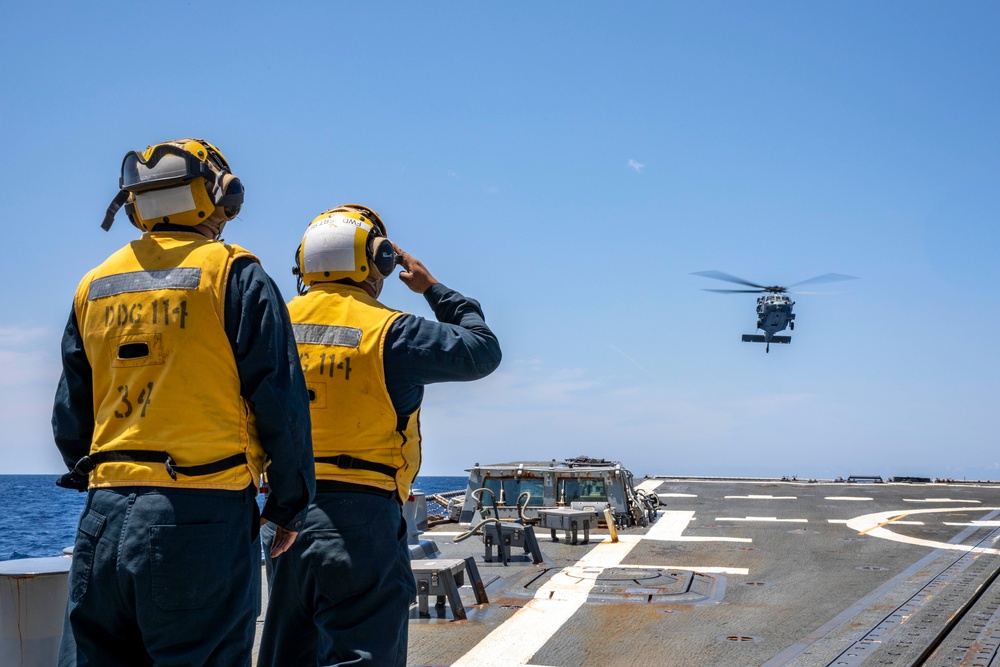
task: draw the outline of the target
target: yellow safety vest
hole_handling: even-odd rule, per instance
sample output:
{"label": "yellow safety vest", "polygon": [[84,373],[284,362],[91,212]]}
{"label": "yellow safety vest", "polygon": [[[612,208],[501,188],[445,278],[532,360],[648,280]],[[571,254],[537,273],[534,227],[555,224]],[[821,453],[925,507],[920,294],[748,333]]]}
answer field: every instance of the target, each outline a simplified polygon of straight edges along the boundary
{"label": "yellow safety vest", "polygon": [[[89,487],[160,486],[240,490],[259,482],[265,456],[258,440],[254,414],[242,396],[238,370],[224,326],[224,303],[230,267],[237,256],[258,259],[242,248],[207,239],[196,233],[153,231],[118,251],[84,277],[77,289],[74,306],[84,348],[93,372],[95,426],[90,453],[102,462],[89,474]],[[164,451],[169,457],[169,465],[155,458]],[[206,475],[201,471],[221,466],[226,468]]]}
{"label": "yellow safety vest", "polygon": [[359,288],[337,283],[321,283],[312,286],[306,294],[293,299],[288,305],[309,396],[317,479],[365,485],[396,492],[403,502],[407,499],[421,460],[419,411],[398,418],[386,388],[384,370],[384,342],[389,327],[403,313],[389,309]]}

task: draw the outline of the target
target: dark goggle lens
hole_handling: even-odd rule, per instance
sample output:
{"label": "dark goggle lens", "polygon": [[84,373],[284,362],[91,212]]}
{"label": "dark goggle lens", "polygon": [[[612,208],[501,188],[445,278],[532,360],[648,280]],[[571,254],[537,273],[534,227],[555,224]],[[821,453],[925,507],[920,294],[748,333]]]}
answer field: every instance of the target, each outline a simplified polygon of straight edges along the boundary
{"label": "dark goggle lens", "polygon": [[121,185],[122,189],[130,191],[139,191],[155,187],[163,187],[167,185],[188,181],[201,174],[201,170],[196,169],[195,160],[189,156],[175,153],[161,152],[156,153],[147,161],[143,161],[139,153],[133,152],[125,156],[122,168]]}

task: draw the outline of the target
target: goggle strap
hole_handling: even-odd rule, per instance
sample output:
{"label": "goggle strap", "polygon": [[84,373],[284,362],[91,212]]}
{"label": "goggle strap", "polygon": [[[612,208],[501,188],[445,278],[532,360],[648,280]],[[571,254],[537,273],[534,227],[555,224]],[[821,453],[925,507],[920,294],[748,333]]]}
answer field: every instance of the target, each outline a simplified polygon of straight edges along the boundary
{"label": "goggle strap", "polygon": [[113,223],[116,214],[123,204],[128,200],[129,194],[126,190],[120,190],[108,207],[106,214],[101,226],[104,231],[109,231]]}
{"label": "goggle strap", "polygon": [[214,176],[213,191],[213,199],[217,206],[225,206],[222,203],[223,196],[222,181],[226,172],[223,170],[215,172]]}

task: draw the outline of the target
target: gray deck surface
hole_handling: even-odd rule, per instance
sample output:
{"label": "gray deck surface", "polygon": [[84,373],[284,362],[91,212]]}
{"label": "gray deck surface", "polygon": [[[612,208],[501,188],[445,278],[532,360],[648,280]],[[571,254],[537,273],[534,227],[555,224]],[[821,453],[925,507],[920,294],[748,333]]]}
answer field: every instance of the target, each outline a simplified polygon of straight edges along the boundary
{"label": "gray deck surface", "polygon": [[[536,530],[546,563],[485,563],[481,537],[453,544],[453,535],[465,528],[456,524],[440,526],[421,536],[435,541],[445,558],[475,556],[490,603],[476,606],[468,580],[460,591],[470,618],[454,622],[446,607],[441,618],[410,620],[409,665],[535,665],[544,666],[671,665],[683,666],[988,664],[997,648],[995,614],[1000,603],[1000,585],[989,587],[1000,565],[997,550],[1000,486],[968,484],[862,484],[660,478],[643,482],[666,503],[652,527],[621,531],[619,544],[611,544],[606,530],[592,531],[590,545],[551,542],[548,530]],[[930,661],[923,653],[983,588],[987,590]]]}
{"label": "gray deck surface", "polygon": [[658,478],[641,481],[665,503],[652,526],[619,531],[619,543],[611,543],[607,529],[593,529],[590,544],[568,544],[561,530],[553,543],[548,529],[535,529],[546,562],[536,566],[524,557],[507,565],[485,562],[482,537],[452,542],[467,526],[444,524],[422,534],[440,548],[439,558],[475,557],[490,603],[477,605],[468,577],[459,590],[469,619],[455,622],[448,605],[438,609],[430,599],[431,618],[419,618],[415,607],[411,614],[408,665],[595,667],[634,665],[738,667],[894,665],[1000,665],[1000,584],[993,583],[1000,569],[1000,485],[967,483],[937,484],[875,484]]}

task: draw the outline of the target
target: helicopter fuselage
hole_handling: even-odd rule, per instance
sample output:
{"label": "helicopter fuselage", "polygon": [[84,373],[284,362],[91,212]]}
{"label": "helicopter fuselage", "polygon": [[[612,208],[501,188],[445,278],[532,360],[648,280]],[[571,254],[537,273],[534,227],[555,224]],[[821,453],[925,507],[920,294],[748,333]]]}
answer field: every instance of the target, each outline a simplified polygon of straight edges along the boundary
{"label": "helicopter fuselage", "polygon": [[757,298],[757,330],[764,330],[764,334],[742,334],[742,342],[765,343],[765,352],[769,351],[770,342],[788,343],[792,340],[790,335],[775,336],[786,328],[794,329],[795,316],[792,311],[794,303],[787,294],[790,287],[809,283],[832,282],[855,279],[853,276],[831,273],[822,275],[787,286],[758,284],[720,271],[703,271],[694,274],[705,277],[739,284],[753,289],[709,289],[705,291],[728,293],[754,293],[763,294]]}
{"label": "helicopter fuselage", "polygon": [[785,329],[790,325],[793,330],[795,316],[792,310],[795,303],[789,297],[783,294],[768,293],[757,298],[757,328],[765,332],[765,338],[769,341],[773,335]]}

